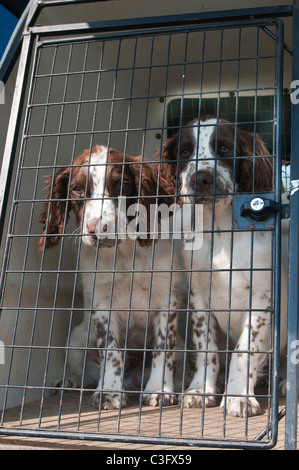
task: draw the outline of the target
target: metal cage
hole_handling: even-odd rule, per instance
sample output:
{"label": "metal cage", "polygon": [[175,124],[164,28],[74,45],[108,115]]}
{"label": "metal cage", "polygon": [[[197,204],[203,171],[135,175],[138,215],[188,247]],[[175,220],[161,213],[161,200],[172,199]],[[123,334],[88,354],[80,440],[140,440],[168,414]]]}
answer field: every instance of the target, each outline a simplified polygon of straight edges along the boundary
{"label": "metal cage", "polygon": [[[285,112],[282,77],[285,46],[282,20],[271,18],[271,9],[260,13],[261,19],[246,19],[247,15],[227,13],[227,21],[220,20],[220,15],[197,16],[160,18],[59,27],[29,26],[36,12],[30,15],[24,37],[18,80],[19,86],[11,120],[13,132],[8,138],[6,152],[17,152],[18,158],[13,169],[12,160],[3,163],[2,176],[6,181],[13,170],[14,188],[12,192],[1,276],[1,322],[7,329],[5,337],[5,373],[0,376],[0,434],[73,438],[200,447],[272,448],[277,440],[278,422],[286,412],[279,401],[281,241],[281,171],[282,159],[288,159],[292,143],[282,139],[282,129],[286,136]],[[151,265],[145,268],[147,286],[144,294],[148,307],[132,305],[133,280],[141,273],[135,266],[136,238],[132,255],[132,266],[123,268],[113,265],[109,272],[114,279],[125,272],[129,279],[128,304],[115,308],[112,299],[120,295],[112,280],[108,313],[107,342],[101,346],[91,342],[94,311],[102,312],[104,308],[83,302],[84,277],[89,276],[92,300],[95,296],[96,280],[107,268],[101,264],[101,250],[99,242],[94,252],[94,266],[90,269],[80,267],[84,234],[80,236],[73,216],[68,224],[65,217],[58,247],[38,253],[38,242],[43,235],[39,219],[45,203],[45,180],[50,178],[48,203],[58,202],[53,193],[53,177],[65,168],[77,169],[76,157],[86,149],[89,157],[95,144],[116,149],[124,155],[121,165],[124,175],[126,155],[141,155],[141,176],[145,164],[158,168],[158,181],[162,164],[161,153],[165,140],[191,126],[190,122],[205,113],[214,115],[219,129],[221,118],[227,119],[235,128],[252,131],[254,138],[259,134],[266,144],[273,166],[273,190],[260,193],[230,194],[234,199],[234,212],[230,231],[231,243],[230,265],[222,270],[228,277],[228,293],[221,309],[227,318],[227,332],[219,349],[224,359],[214,397],[218,405],[209,409],[205,400],[206,392],[197,392],[203,396],[202,408],[184,408],[182,399],[194,370],[197,355],[208,357],[207,347],[198,351],[192,342],[192,313],[196,310],[191,301],[191,279],[197,269],[192,263],[166,266],[164,270],[169,277],[165,297],[168,305],[166,335],[174,309],[179,316],[176,352],[178,359],[174,394],[179,403],[163,407],[164,387],[159,391],[158,407],[143,405],[148,364],[157,351],[148,345],[149,317],[153,314],[151,286],[156,275],[155,258],[158,242],[145,249],[151,251]],[[254,392],[263,411],[259,416],[251,417],[248,409],[249,390],[244,394],[247,404],[243,420],[228,415],[219,406],[222,397],[230,398],[227,390],[230,359],[236,352],[230,342],[230,325],[234,321],[233,290],[235,271],[233,260],[234,239],[239,231],[248,233],[250,264],[243,270],[249,273],[248,306],[249,316],[260,309],[252,304],[252,278],[262,271],[269,279],[271,302],[268,311],[270,326],[269,348],[258,352],[267,358],[264,374]],[[98,407],[93,408],[89,402],[95,388],[85,381],[88,372],[90,356],[98,355],[100,347],[104,363],[115,350],[108,345],[109,325],[116,309],[125,318],[121,345],[116,348],[123,358],[120,395],[129,397],[127,407],[121,397],[119,409],[101,410],[101,401],[106,390],[102,389]],[[263,231],[269,237],[272,255],[268,267],[256,268],[253,253],[256,233]],[[239,212],[257,196],[277,208],[266,220],[253,221]],[[136,310],[147,319],[140,347],[132,346],[129,327]],[[75,384],[68,380],[69,357],[79,353],[80,382]],[[180,275],[183,301],[174,307],[170,299],[173,277]],[[82,320],[83,313],[87,323],[79,346],[72,343],[72,333]],[[176,231],[171,229],[170,259],[183,248],[174,241]],[[166,340],[160,350],[164,373],[170,348]],[[74,199],[69,190],[59,201],[64,204],[65,216]],[[109,163],[92,163],[87,159],[85,166],[88,174],[94,165],[109,170]],[[211,262],[204,270],[210,283],[217,274]],[[247,378],[252,352],[249,347],[242,352],[247,356]],[[3,225],[9,186],[7,182],[2,214]],[[210,297],[207,312],[210,323],[214,309]],[[167,196],[175,202],[180,196],[176,180],[176,192]],[[212,226],[208,233],[217,238],[217,227]],[[134,199],[141,201],[140,185]],[[83,208],[91,197],[84,193]],[[161,197],[157,188],[154,197],[157,203]],[[133,385],[126,385],[126,378],[132,378]],[[45,233],[49,224],[49,205]],[[23,123],[19,131],[15,125]]]}

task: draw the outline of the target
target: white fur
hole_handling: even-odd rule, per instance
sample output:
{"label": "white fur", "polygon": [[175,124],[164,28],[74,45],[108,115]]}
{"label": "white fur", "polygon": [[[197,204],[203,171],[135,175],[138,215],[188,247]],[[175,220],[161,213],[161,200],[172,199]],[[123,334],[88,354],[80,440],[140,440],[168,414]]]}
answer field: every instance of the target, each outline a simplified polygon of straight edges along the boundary
{"label": "white fur", "polygon": [[[257,351],[268,351],[273,345],[270,341],[270,323],[273,319],[268,309],[273,299],[271,295],[272,282],[270,269],[272,265],[272,233],[256,231],[253,235],[249,232],[232,231],[232,196],[217,199],[215,204],[205,204],[203,211],[203,244],[201,249],[190,252],[184,250],[185,269],[190,269],[192,257],[191,306],[195,310],[191,315],[193,326],[193,339],[195,350],[207,350],[196,354],[196,371],[184,398],[184,406],[215,406],[216,382],[220,366],[216,338],[217,325],[225,335],[224,341],[232,340],[236,351],[232,353],[226,391],[221,403],[221,408],[231,415],[244,417],[261,413],[260,406],[254,395],[254,391],[258,376],[262,371],[261,367],[268,355]],[[184,170],[180,173],[182,194],[187,195],[195,192],[189,183],[193,172],[208,169],[214,174],[216,161],[211,149],[210,140],[215,128],[215,120],[201,121],[199,137],[196,122],[193,131],[194,152]],[[285,264],[282,268],[281,351],[285,348],[286,333],[287,271]],[[229,170],[218,164],[216,175],[229,189],[233,190],[233,181],[229,180]],[[287,244],[287,239],[283,239],[283,244]],[[284,264],[288,261],[283,259]]]}
{"label": "white fur", "polygon": [[[167,311],[174,308],[176,296],[176,282],[175,275],[172,280],[172,295],[168,304],[168,291],[170,283],[171,261],[171,246],[167,240],[161,240],[156,244],[154,262],[152,267],[152,248],[140,247],[138,243],[128,238],[118,246],[117,251],[116,264],[114,258],[114,248],[103,248],[99,254],[97,265],[99,272],[96,277],[94,298],[91,303],[91,290],[94,282],[93,274],[85,275],[83,279],[85,306],[92,303],[94,321],[110,321],[110,330],[116,333],[123,346],[134,349],[149,347],[149,339],[145,339],[145,328],[152,326],[155,338],[160,328],[166,337],[168,318]],[[153,361],[150,377],[145,388],[145,402],[158,405],[159,396],[153,392],[173,392],[173,377],[171,371],[165,366],[164,389],[162,385],[165,354],[160,354]],[[120,352],[114,351],[112,355],[107,354],[104,377],[99,377],[98,390],[123,390],[123,373],[117,376],[114,375],[113,361],[117,360],[122,363]],[[95,263],[94,250],[84,248],[81,256],[80,269],[87,270]],[[127,325],[129,325],[129,343],[125,345],[124,341]],[[117,344],[110,346],[117,349]],[[150,319],[148,319],[148,311],[150,311]],[[151,276],[151,270],[156,271]],[[121,273],[124,269],[128,273]],[[117,394],[117,401],[121,396]]]}
{"label": "white fur", "polygon": [[[180,175],[181,183],[181,194],[184,195],[190,194],[190,185],[189,183],[191,175],[201,170],[210,171],[214,175],[216,160],[211,148],[211,142],[212,136],[216,129],[217,119],[208,119],[204,123],[200,122],[200,128],[197,121],[194,124],[193,130],[191,127],[192,136],[194,144],[194,154],[190,157],[190,161],[187,165],[184,171],[182,171]],[[233,192],[233,184],[228,169],[219,165],[217,167],[217,177],[222,186],[227,188],[229,192]]]}
{"label": "white fur", "polygon": [[[92,235],[82,236],[79,271],[96,271],[82,274],[85,313],[82,323],[72,331],[70,344],[73,348],[85,346],[86,334],[91,310],[95,326],[92,325],[89,346],[99,348],[100,354],[96,359],[89,362],[85,378],[85,386],[91,386],[97,380],[97,389],[94,395],[94,405],[106,408],[118,408],[126,404],[125,385],[124,361],[129,353],[128,349],[154,350],[150,375],[148,381],[142,384],[144,403],[157,406],[161,400],[167,405],[175,402],[173,379],[173,364],[174,358],[171,352],[160,351],[172,349],[175,343],[177,316],[173,318],[172,314],[178,306],[179,291],[177,273],[170,272],[178,267],[170,240],[155,240],[152,246],[141,247],[138,241],[127,237],[117,244],[108,247],[99,245],[98,252]],[[91,155],[89,171],[92,192],[90,200],[86,201],[85,210],[83,214],[82,233],[88,234],[88,224],[96,222],[96,236],[101,237],[100,224],[111,224],[118,218],[115,206],[106,189],[106,165],[108,152],[106,147],[99,147],[97,151]],[[71,387],[81,386],[84,351],[71,351],[69,355],[68,372],[65,384]],[[150,332],[153,336],[150,343]],[[56,383],[61,385],[61,380]]]}

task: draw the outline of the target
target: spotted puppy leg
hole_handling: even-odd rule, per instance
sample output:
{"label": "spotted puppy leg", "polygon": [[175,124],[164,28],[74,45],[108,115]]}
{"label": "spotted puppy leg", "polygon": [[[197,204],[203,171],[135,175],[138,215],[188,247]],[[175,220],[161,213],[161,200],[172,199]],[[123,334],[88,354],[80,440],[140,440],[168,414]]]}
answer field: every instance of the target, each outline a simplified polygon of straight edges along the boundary
{"label": "spotted puppy leg", "polygon": [[191,383],[182,398],[185,407],[211,407],[216,405],[215,392],[216,394],[216,383],[219,370],[219,362],[216,343],[214,339],[216,335],[215,326],[215,320],[212,314],[205,312],[206,307],[204,302],[200,295],[191,294],[190,308],[192,308],[191,318],[193,338],[193,343],[196,353],[195,373]]}
{"label": "spotted puppy leg", "polygon": [[123,351],[117,350],[119,348],[118,335],[118,327],[116,315],[112,314],[110,315],[102,312],[94,313],[94,321],[96,329],[97,341],[97,346],[99,349],[101,363],[100,372],[100,377],[96,392],[94,394],[92,400],[95,408],[110,409],[117,409],[126,406],[126,396],[122,391],[123,355]]}
{"label": "spotted puppy leg", "polygon": [[[145,388],[145,393],[143,398],[143,402],[148,405],[154,406],[158,406],[161,400],[162,400],[163,405],[172,405],[177,403],[177,396],[173,393],[174,389],[173,377],[175,364],[175,352],[177,328],[177,313],[173,312],[169,313],[163,312],[157,314],[153,322],[153,325],[155,337],[155,350],[152,357],[152,363],[150,376]],[[176,305],[174,304],[172,308]]]}
{"label": "spotted puppy leg", "polygon": [[227,415],[242,417],[257,415],[261,413],[261,409],[257,400],[254,396],[254,390],[257,380],[260,364],[265,360],[265,354],[258,352],[267,350],[269,343],[270,321],[270,312],[252,312],[251,315],[247,314],[242,332],[240,336],[236,347],[233,353],[230,365],[229,376],[226,395],[223,397],[220,408],[226,411]]}

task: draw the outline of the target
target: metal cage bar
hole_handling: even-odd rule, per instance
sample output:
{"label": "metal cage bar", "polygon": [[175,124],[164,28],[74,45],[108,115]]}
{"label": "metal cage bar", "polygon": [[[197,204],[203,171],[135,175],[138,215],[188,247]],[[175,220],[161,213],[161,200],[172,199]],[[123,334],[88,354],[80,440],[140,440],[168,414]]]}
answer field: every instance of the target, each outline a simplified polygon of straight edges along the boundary
{"label": "metal cage bar", "polygon": [[[298,192],[291,187],[290,210],[291,211],[290,220],[289,257],[289,294],[288,317],[288,351],[286,403],[286,429],[285,442],[287,450],[295,450],[297,447],[297,408],[298,386],[298,366],[296,362],[293,358],[296,350],[298,342],[298,313],[299,309],[298,288],[298,281],[299,277],[298,268],[298,257],[294,252],[298,247]],[[298,138],[296,132],[298,121],[298,108],[296,104],[292,104],[292,132],[291,143],[292,147],[291,160],[291,181],[298,181],[299,174],[297,153],[298,145]],[[293,1],[294,10],[293,17],[292,79],[296,80],[299,74],[298,65],[298,39],[299,5],[297,0]]]}
{"label": "metal cage bar", "polygon": [[[112,439],[116,441],[221,447],[269,448],[277,441],[278,411],[279,329],[280,279],[280,219],[276,216],[275,227],[256,229],[271,232],[273,260],[269,268],[256,268],[252,262],[244,271],[249,272],[251,281],[255,273],[263,270],[270,275],[274,290],[271,294],[271,308],[273,341],[270,346],[267,391],[256,395],[266,400],[267,418],[258,437],[252,437],[248,417],[248,398],[252,396],[248,387],[243,395],[247,400],[243,439],[230,437],[230,422],[225,413],[222,417],[223,434],[221,438],[209,434],[209,424],[206,388],[202,393],[204,403],[199,418],[201,427],[199,437],[185,431],[185,422],[190,414],[180,405],[177,414],[179,438],[164,431],[166,412],[161,400],[166,393],[163,387],[168,349],[166,333],[160,354],[164,355],[157,423],[151,439],[144,435],[144,407],[142,403],[145,380],[147,355],[157,351],[147,344],[155,270],[155,238],[153,242],[151,264],[144,270],[135,267],[136,245],[135,240],[131,267],[125,269],[116,267],[117,243],[114,247],[115,252],[113,264],[107,271],[112,277],[105,344],[101,346],[104,363],[101,382],[104,389],[105,372],[111,352],[118,352],[123,356],[120,406],[114,416],[115,432],[105,429],[105,411],[100,410],[105,389],[100,396],[96,428],[90,432],[85,432],[83,415],[85,393],[94,389],[83,384],[88,352],[98,352],[98,346],[89,345],[91,330],[91,310],[100,313],[104,311],[103,307],[94,305],[96,279],[99,273],[98,262],[101,256],[98,243],[93,268],[79,269],[84,231],[79,239],[74,269],[63,269],[64,253],[67,238],[78,238],[77,232],[69,234],[66,230],[67,211],[73,200],[69,184],[66,197],[53,197],[54,172],[70,169],[70,175],[78,169],[74,159],[79,139],[86,136],[90,154],[96,138],[107,136],[107,148],[117,134],[124,134],[123,148],[124,156],[129,152],[131,135],[141,134],[141,158],[139,178],[144,164],[157,161],[145,158],[147,133],[165,131],[166,98],[181,97],[180,132],[188,127],[182,122],[183,100],[185,96],[199,96],[199,117],[203,98],[209,93],[201,88],[199,93],[186,91],[186,71],[188,66],[199,65],[202,79],[207,66],[216,64],[218,68],[218,84],[212,92],[217,95],[217,133],[219,124],[221,95],[231,89],[222,88],[221,79],[226,62],[237,62],[237,71],[235,129],[243,123],[237,120],[240,88],[240,63],[250,60],[255,64],[255,84],[240,91],[254,91],[255,100],[253,128],[256,137],[257,109],[259,59],[273,59],[275,64],[272,90],[275,96],[273,115],[267,122],[273,126],[273,151],[271,157],[275,164],[273,200],[279,203],[281,190],[280,176],[282,144],[281,136],[282,96],[283,24],[278,20],[255,20],[251,21],[182,26],[186,18],[171,17],[167,20],[122,22],[122,26],[128,29],[134,27],[153,28],[149,30],[103,33],[121,27],[119,22],[91,25],[90,30],[102,31],[101,35],[44,40],[42,34],[54,32],[51,27],[32,27],[24,45],[24,63],[28,64],[30,35],[40,34],[35,50],[17,177],[9,233],[4,259],[1,284],[3,295],[10,275],[20,276],[20,289],[16,306],[3,305],[3,312],[17,311],[12,342],[7,347],[12,349],[7,383],[0,387],[6,389],[0,434],[75,438],[97,440]],[[41,205],[43,198],[38,196],[38,184],[45,170],[52,171],[45,237],[48,233],[50,205],[56,202],[65,203],[63,230],[56,269],[48,269],[44,247],[39,269],[30,267],[30,243],[40,237],[40,233],[31,233],[35,208]],[[181,391],[184,396],[187,373],[187,356],[190,352],[187,343],[187,331],[191,323],[192,314],[197,312],[190,302],[191,278],[194,271],[193,262],[186,269],[173,267],[174,246],[172,242],[170,268],[165,268],[165,274],[169,273],[165,330],[169,331],[171,314],[175,309],[186,315],[184,346],[177,350],[184,354]],[[126,358],[131,352],[142,353],[141,385],[136,416],[136,434],[129,429],[122,433],[124,416],[123,400]],[[75,351],[83,354],[81,383],[75,387],[79,394],[76,431],[63,431],[63,411],[67,399],[66,392],[73,388],[67,383],[68,356]],[[112,326],[115,309],[113,301],[115,276],[127,273],[130,277],[128,306],[116,309],[127,315],[124,343],[121,347],[109,347],[109,330]],[[75,347],[70,343],[74,313],[87,310],[76,305],[78,274],[91,276],[91,293],[87,331],[83,344]],[[62,307],[57,304],[59,290],[65,274],[72,276],[71,303],[63,310],[70,314],[65,347],[52,345],[55,320]],[[171,300],[172,277],[177,274],[190,274],[187,305],[181,308],[173,307]],[[147,313],[146,330],[143,346],[136,348],[129,346],[129,326],[136,310]],[[5,426],[7,396],[10,390],[19,390],[22,394],[18,430]],[[42,393],[37,429],[30,429],[26,424],[27,393],[33,388]],[[43,429],[43,418],[46,411],[46,392],[60,390],[56,429]],[[148,305],[141,308],[131,305],[135,279],[141,272],[149,274]],[[65,352],[61,385],[49,385],[47,381],[52,352],[60,350]],[[228,314],[228,331],[236,309],[232,306],[233,273],[240,271],[233,266],[234,231],[228,230],[231,235],[230,267],[218,271],[229,275],[228,308],[223,308]],[[46,350],[44,373],[40,385],[29,385],[33,352]],[[28,353],[23,384],[10,384],[15,352],[23,351]],[[46,345],[34,344],[35,329],[41,313],[51,311],[48,340]],[[34,312],[28,345],[17,344],[18,319],[28,311]],[[55,275],[53,301],[49,308],[39,305],[44,275]],[[244,27],[256,33],[256,54],[249,58],[241,55],[242,32]],[[223,54],[224,33],[236,29],[238,36],[237,57],[227,60]],[[23,289],[28,275],[37,275],[37,287],[34,306],[22,306]],[[206,34],[214,31],[220,32],[219,57],[209,61],[205,56]],[[149,106],[158,95],[164,100],[162,126],[156,126],[149,122]],[[203,34],[202,57],[195,61],[188,58],[190,34]],[[272,55],[259,54],[260,34],[270,27],[275,49]],[[17,241],[25,244],[24,257],[19,268],[10,265],[11,247]],[[204,375],[207,375],[209,328],[213,309],[210,296],[206,311],[208,318],[205,347],[193,353],[205,355]],[[71,164],[60,164],[58,154],[61,141],[71,136]],[[169,92],[170,69],[182,68],[181,93]],[[134,96],[133,91],[136,73],[149,70],[143,96]],[[86,104],[93,106],[91,126],[88,130],[80,130],[80,110]],[[160,95],[151,93],[151,77],[159,68],[166,69]],[[142,39],[149,41],[149,63],[142,66],[137,65],[137,50]],[[16,219],[22,206],[29,208],[29,224],[24,233],[17,233]],[[102,44],[98,69],[87,69],[90,49],[96,43]],[[162,36],[166,41],[166,56],[163,64],[154,64],[155,45]],[[97,74],[95,99],[83,98],[85,82],[91,74]],[[136,126],[133,122],[133,103],[146,100],[143,123]],[[98,107],[109,103],[107,127],[102,130],[96,128]],[[53,165],[43,165],[43,152],[51,138],[56,138]],[[67,132],[63,128],[63,122],[68,106],[77,105],[73,128]],[[128,102],[124,126],[114,127],[117,104]],[[172,43],[180,36],[184,42],[182,61],[172,61]],[[26,173],[33,175],[33,197],[22,196],[22,179]],[[121,66],[123,44],[130,41],[133,50],[131,66]],[[222,350],[226,356],[225,375],[225,398],[232,395],[227,391],[228,377],[228,354],[236,354],[230,349],[228,332],[225,345]],[[58,55],[63,46],[69,51],[66,71],[57,73]],[[36,164],[26,165],[26,150],[35,140],[38,144]],[[79,78],[78,98],[74,101],[67,99],[70,80]],[[35,90],[41,80],[48,84],[44,102],[35,102]],[[125,96],[117,97],[120,75],[128,72],[128,90]],[[50,101],[56,79],[63,79],[63,94],[60,100]],[[72,70],[72,57],[79,46],[83,48],[81,70]],[[38,71],[44,55],[53,51],[51,70],[45,73]],[[58,110],[58,131],[47,130],[47,115]],[[35,111],[45,109],[39,133],[31,130]],[[114,46],[115,65],[104,67],[105,49]],[[105,73],[111,80],[111,95],[107,98],[100,96]],[[217,273],[210,257],[210,267],[202,269],[209,277],[211,295],[212,278]],[[252,313],[260,310],[252,305],[252,282],[250,282],[249,297],[249,326]],[[250,370],[250,340],[248,332],[248,349],[238,351],[247,355],[247,378]],[[253,229],[247,227],[240,230],[251,234],[250,246],[252,254],[255,241]],[[105,194],[99,194],[95,199],[84,195],[83,207],[93,200],[102,200]],[[122,174],[121,192],[127,163],[123,160],[118,163]],[[211,229],[206,231],[214,238],[218,233],[213,221]],[[213,203],[215,214],[216,179],[214,179]],[[141,198],[141,180],[137,192],[138,205]],[[77,25],[76,31],[86,33],[86,28]],[[61,26],[61,31],[68,34],[70,26]],[[91,169],[91,162],[85,163],[88,176]],[[179,198],[177,178],[174,198]],[[289,8],[279,12],[289,14]],[[110,168],[106,162],[105,175]],[[233,158],[236,163],[236,145]],[[155,197],[157,202],[161,196],[157,193]],[[124,389],[128,395],[134,392]],[[7,146],[13,147],[13,140]],[[216,392],[216,399],[222,395]]]}

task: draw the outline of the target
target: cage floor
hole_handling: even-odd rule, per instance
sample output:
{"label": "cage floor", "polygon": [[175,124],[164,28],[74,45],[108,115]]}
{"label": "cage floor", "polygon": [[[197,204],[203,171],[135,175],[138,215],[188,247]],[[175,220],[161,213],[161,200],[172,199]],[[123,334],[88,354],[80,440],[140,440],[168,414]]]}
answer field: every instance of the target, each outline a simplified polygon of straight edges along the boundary
{"label": "cage floor", "polygon": [[[231,440],[243,442],[253,440],[268,426],[268,407],[267,400],[259,400],[262,408],[262,414],[248,419],[229,417],[223,418],[223,414],[218,407],[202,409],[183,409],[179,406],[162,407],[162,413],[159,407],[139,406],[138,399],[131,398],[129,406],[120,410],[104,410],[99,413],[90,404],[91,393],[81,395],[78,391],[65,394],[62,403],[60,395],[53,396],[45,399],[43,405],[42,414],[40,418],[40,400],[27,404],[23,409],[21,424],[22,429],[56,431],[67,432],[78,433],[78,440],[42,438],[16,438],[0,436],[0,447],[7,444],[48,446],[61,448],[128,449],[191,449],[187,446],[166,446],[164,441],[170,438],[181,439],[192,439],[196,446],[200,448],[202,439],[230,441]],[[20,429],[20,406],[5,411],[4,427]],[[111,435],[123,438],[129,437],[154,438],[159,444],[116,442]],[[284,449],[285,418],[279,422],[279,439],[275,449]],[[81,433],[90,433],[103,437],[107,436],[107,441],[79,441]],[[279,409],[283,410],[284,402],[281,398]]]}

